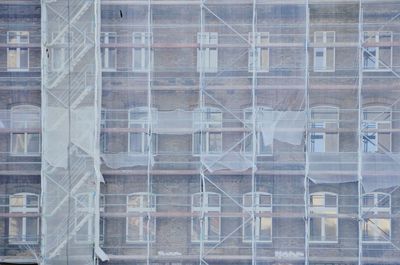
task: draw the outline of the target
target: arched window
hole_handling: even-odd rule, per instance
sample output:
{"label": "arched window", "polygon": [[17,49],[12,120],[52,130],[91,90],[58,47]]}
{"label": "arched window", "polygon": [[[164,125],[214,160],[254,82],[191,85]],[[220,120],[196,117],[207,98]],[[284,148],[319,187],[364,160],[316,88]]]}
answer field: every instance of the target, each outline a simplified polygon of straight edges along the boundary
{"label": "arched window", "polygon": [[[201,239],[205,242],[219,242],[221,233],[221,220],[220,216],[221,208],[221,195],[217,193],[211,192],[205,192],[201,193],[196,193],[192,195],[191,202],[192,220],[191,224],[192,228],[192,242],[199,242]],[[204,211],[203,226],[202,228],[201,224],[201,215]]]}
{"label": "arched window", "polygon": [[391,221],[390,217],[391,213],[391,198],[390,194],[386,193],[378,192],[373,192],[362,195],[363,204],[362,202],[362,213],[364,218],[363,229],[363,241],[367,243],[376,243],[389,242],[391,239]]}
{"label": "arched window", "polygon": [[[270,216],[272,212],[272,195],[268,193],[260,192],[255,192],[254,194],[250,192],[243,195],[243,211],[248,212],[255,211],[255,240],[258,242],[272,242],[272,217]],[[248,220],[248,216],[243,216],[243,242],[252,242],[252,222]],[[254,196],[254,208],[252,202],[253,200],[253,194]],[[269,216],[265,216],[265,214],[269,214]]]}
{"label": "arched window", "polygon": [[[257,155],[272,155],[273,149],[273,134],[269,131],[266,132],[262,130],[268,129],[272,126],[273,118],[273,112],[271,108],[267,107],[259,107],[261,106],[255,108],[256,118],[256,141]],[[253,126],[253,113],[252,108],[247,108],[243,110],[244,123],[244,127],[248,130],[252,130]],[[247,155],[252,153],[253,143],[252,145],[253,140],[252,133],[248,131],[244,133],[245,140],[243,141],[244,151]]]}
{"label": "arched window", "polygon": [[363,151],[368,153],[383,152],[391,152],[391,133],[390,131],[392,127],[392,112],[389,107],[379,106],[371,106],[363,109],[362,135],[363,147]]}
{"label": "arched window", "polygon": [[154,194],[143,192],[139,193],[133,193],[127,196],[127,204],[126,209],[127,213],[126,226],[126,242],[131,243],[138,243],[151,241],[151,242],[155,240],[156,223],[156,219],[153,217],[149,219],[148,212],[156,212],[156,198]]}
{"label": "arched window", "polygon": [[339,112],[338,108],[329,106],[320,106],[311,108],[310,127],[309,148],[310,152],[339,152],[339,135],[338,131],[339,125]]}
{"label": "arched window", "polygon": [[11,108],[11,126],[12,130],[11,137],[11,153],[14,155],[40,155],[40,133],[39,135],[41,118],[40,115],[40,108],[35,106],[29,105],[21,105]]}
{"label": "arched window", "polygon": [[193,153],[197,155],[201,153],[206,154],[217,154],[222,152],[222,130],[221,132],[222,124],[222,113],[220,109],[212,107],[206,107],[204,108],[195,110],[193,120],[194,120],[193,124],[194,128],[193,138],[192,142],[193,146]]}
{"label": "arched window", "polygon": [[[148,116],[149,110],[147,107],[138,107],[129,110],[129,128],[134,129],[134,131],[129,133],[128,142],[128,152],[132,154],[144,154],[147,152],[148,142],[148,128],[150,125],[150,123],[155,123],[157,120],[157,113],[156,109],[151,109],[152,113],[152,121],[150,121]],[[154,153],[157,145],[156,138],[155,134],[152,134],[152,149]]]}
{"label": "arched window", "polygon": [[318,192],[310,194],[310,199],[309,201],[310,205],[309,209],[310,213],[310,223],[309,227],[310,231],[310,242],[316,242],[333,243],[337,242],[338,238],[338,220],[337,216],[338,212],[338,198],[337,194],[328,192]]}
{"label": "arched window", "polygon": [[37,194],[29,193],[18,193],[9,196],[9,210],[11,214],[18,214],[21,216],[17,217],[12,216],[9,220],[9,244],[34,244],[38,242],[39,228],[39,217],[34,215],[38,215],[39,211],[39,197]]}

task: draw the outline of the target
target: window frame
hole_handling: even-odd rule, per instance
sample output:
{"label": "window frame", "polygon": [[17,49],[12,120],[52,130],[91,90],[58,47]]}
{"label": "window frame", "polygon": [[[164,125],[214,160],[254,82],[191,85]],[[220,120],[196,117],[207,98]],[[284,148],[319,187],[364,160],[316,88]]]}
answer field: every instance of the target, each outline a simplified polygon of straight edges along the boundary
{"label": "window frame", "polygon": [[[194,131],[192,135],[192,154],[195,156],[199,156],[203,154],[208,155],[217,155],[222,154],[223,150],[223,135],[222,130],[218,131],[209,131],[209,129],[222,129],[223,125],[223,112],[219,108],[213,107],[206,107],[204,108],[199,108],[194,111],[193,123],[194,127]],[[214,151],[210,151],[210,134],[220,134],[220,150]],[[212,121],[211,114],[216,114],[220,115],[220,121]],[[199,146],[199,152],[196,152],[197,149],[196,146]]]}
{"label": "window frame", "polygon": [[[254,192],[256,200],[256,204],[253,209],[253,205],[245,206],[245,196],[250,196],[251,199],[253,195],[252,191],[247,193],[243,194],[243,213],[250,212],[255,211],[256,226],[255,235],[255,241],[259,243],[272,243],[273,229],[273,224],[272,226],[273,221],[272,217],[256,216],[264,213],[268,213],[272,214],[272,201],[273,197],[271,193],[263,192]],[[269,238],[268,240],[264,240],[260,239],[261,233],[261,222],[263,218],[269,219],[271,224]],[[246,216],[243,216],[242,221],[243,226],[242,227],[242,241],[245,243],[250,243],[253,241],[250,239],[246,239],[246,231],[245,227],[246,223]],[[269,206],[261,206],[261,196],[269,196],[270,203]]]}
{"label": "window frame", "polygon": [[[363,232],[362,242],[368,244],[386,244],[391,242],[392,236],[392,221],[390,217],[391,213],[392,198],[390,193],[380,192],[370,192],[362,195],[362,205],[361,210],[363,215],[374,215],[383,214],[388,217],[377,216],[379,217],[369,217],[364,220],[362,234]],[[384,220],[388,221],[389,227],[389,232],[388,239],[380,240],[372,239],[374,240],[369,240],[365,238],[365,233],[367,229],[370,219],[377,220]],[[383,206],[379,206],[379,201],[380,203],[379,197],[380,195],[389,198],[389,205],[385,207]],[[374,206],[369,206],[365,205],[366,200],[364,199],[367,197],[373,196]],[[373,229],[378,229],[377,225],[372,223]]]}
{"label": "window frame", "polygon": [[[264,45],[268,45],[270,41],[270,36],[269,32],[255,32],[255,38],[254,36],[256,43],[255,42],[256,58],[256,65],[254,68],[253,63],[253,51],[251,47],[248,51],[248,71],[252,73],[254,71],[258,72],[259,73],[265,73],[269,72],[270,68],[270,49],[267,47],[261,47]],[[267,51],[267,57],[268,59],[266,63],[266,66],[262,67],[262,59],[261,61],[262,56],[261,55],[263,51]],[[249,31],[249,43],[253,43],[253,33]],[[264,37],[268,41],[264,42]]]}
{"label": "window frame", "polygon": [[[339,148],[340,140],[340,136],[339,131],[336,133],[336,141],[337,145],[334,151],[326,152],[327,142],[327,124],[336,124],[336,126],[339,130],[340,125],[340,111],[338,107],[332,106],[315,106],[310,109],[310,118],[311,124],[309,125],[311,129],[321,129],[323,132],[310,132],[309,139],[308,147],[311,153],[337,153],[341,150]],[[322,111],[337,116],[333,119],[324,119],[314,118],[314,115],[319,113]],[[315,139],[313,142],[314,136],[321,136],[323,145],[323,151],[315,151]]]}
{"label": "window frame", "polygon": [[[143,73],[150,71],[153,69],[153,58],[152,54],[153,52],[151,48],[149,51],[148,43],[149,41],[152,45],[152,35],[147,32],[133,32],[132,35],[132,42],[134,46],[136,45],[143,46],[145,47],[133,47],[132,50],[132,61],[131,65],[132,67],[132,72]],[[140,67],[136,67],[135,63],[135,59],[136,55],[139,51],[141,59]],[[136,43],[136,36],[140,36],[140,43]],[[149,61],[147,60],[149,60],[148,56],[150,56],[150,65],[148,65]]]}
{"label": "window frame", "polygon": [[[192,215],[191,222],[191,243],[200,243],[202,239],[193,239],[196,232],[194,228],[194,218],[200,218],[195,216],[195,213],[200,213],[204,211],[204,236],[203,243],[216,243],[220,242],[221,238],[221,230],[222,224],[221,226],[222,219],[220,215],[216,216],[207,216],[208,212],[212,212],[221,214],[222,207],[221,202],[221,194],[214,192],[198,192],[191,195],[191,211]],[[209,239],[210,218],[218,218],[218,239]],[[218,199],[218,206],[209,206],[210,196],[216,196]],[[199,196],[201,200],[198,200],[201,202],[199,206],[193,206],[195,205],[194,201],[196,196]],[[205,198],[204,203],[206,204],[202,207],[203,198]],[[201,195],[205,195],[204,197]],[[200,236],[197,237],[200,238]]]}
{"label": "window frame", "polygon": [[[197,53],[197,72],[210,73],[218,73],[218,50],[219,32],[197,32],[197,46],[198,44]],[[207,47],[203,47],[204,44]],[[215,61],[215,65],[211,65],[214,63]],[[201,42],[204,41],[204,43]],[[200,61],[203,60],[203,62]]]}
{"label": "window frame", "polygon": [[[380,64],[380,46],[376,46],[364,47],[362,49],[362,70],[365,72],[388,72],[392,71],[393,65],[393,46],[391,45],[386,47],[390,47],[390,65],[384,66],[381,69]],[[390,34],[390,42],[393,42],[393,32],[391,31],[363,31],[363,44],[368,43],[372,43],[369,41],[374,39],[375,44],[380,42],[380,36],[386,34]],[[369,55],[369,50],[367,49],[374,49],[375,51],[375,64],[374,68],[365,68],[365,59],[366,61],[365,54]],[[370,37],[372,33],[373,35],[374,33],[374,37]]]}
{"label": "window frame", "polygon": [[[114,47],[103,47],[102,49],[101,47],[102,57],[102,72],[113,72],[117,71],[117,49]],[[103,41],[102,44],[116,44],[117,42],[117,33],[115,32],[101,32],[101,37]],[[114,67],[109,66],[111,61],[110,59],[110,55],[114,50],[115,55],[114,56]],[[114,37],[114,42],[110,43],[110,37]]]}
{"label": "window frame", "polygon": [[[7,71],[12,72],[10,71],[19,72],[25,72],[29,71],[30,67],[30,53],[29,48],[15,47],[12,48],[8,47],[7,50]],[[30,38],[30,32],[28,31],[7,31],[7,44],[13,44],[20,45],[29,44]],[[11,50],[15,50],[16,54],[16,67],[10,67],[9,64],[9,54]],[[25,68],[21,68],[21,50],[26,50],[27,52],[26,57],[27,55],[27,67]],[[10,35],[11,33],[15,33],[16,37],[16,41],[17,42],[13,43],[10,41]],[[27,35],[27,41],[21,41],[21,37],[22,33],[26,33]]]}
{"label": "window frame", "polygon": [[[362,130],[369,129],[374,129],[378,132],[375,133],[375,147],[373,151],[368,151],[366,147],[373,143],[371,143],[366,146],[366,142],[370,142],[365,140],[368,136],[368,132],[363,132],[361,139],[363,147],[363,153],[379,153],[379,137],[381,133],[379,131],[379,124],[389,124],[389,129],[391,130],[393,125],[392,122],[393,112],[391,108],[386,106],[377,105],[375,106],[367,106],[362,109],[363,118],[362,123]],[[389,113],[389,120],[378,120],[374,119],[369,121],[366,116],[370,113],[375,113],[373,112],[378,112],[380,116],[385,113]],[[388,132],[390,144],[389,142],[389,153],[392,149],[392,132]]]}
{"label": "window frame", "polygon": [[[136,193],[131,193],[126,196],[126,211],[127,215],[126,219],[125,236],[126,243],[131,244],[138,244],[150,242],[155,242],[156,238],[156,218],[154,217],[152,218],[153,222],[152,224],[153,230],[153,237],[150,231],[149,241],[147,240],[148,238],[145,227],[147,220],[144,220],[148,217],[144,213],[156,212],[156,195],[152,193],[144,192],[134,192]],[[131,240],[129,236],[129,218],[132,217],[139,218],[140,222],[139,229],[139,240]],[[129,200],[131,196],[140,196],[140,207],[130,207]],[[144,202],[145,202],[144,197],[150,198],[150,203],[149,207],[145,207]],[[138,215],[133,216],[129,216],[128,217],[129,213],[138,213]]]}
{"label": "window frame", "polygon": [[[9,196],[9,213],[20,213],[24,214],[29,213],[35,213],[39,214],[40,202],[39,195],[34,193],[25,192],[16,193]],[[21,240],[11,239],[9,236],[8,244],[12,245],[29,244],[38,244],[39,242],[40,221],[40,217],[29,217],[23,216],[25,217],[11,217],[13,218],[22,218],[22,225]],[[27,218],[37,218],[36,240],[31,241],[27,240]],[[11,206],[11,201],[13,196],[23,196],[23,206],[21,207],[15,206]],[[37,203],[36,207],[28,207],[27,200],[27,196],[32,196],[36,197],[36,201]],[[10,217],[8,225],[8,234],[10,235],[11,218]]]}
{"label": "window frame", "polygon": [[[13,124],[18,121],[13,117],[17,114],[26,114],[31,115],[33,114],[38,115],[38,120],[39,126],[38,128],[30,127],[28,124],[32,122],[31,120],[24,121],[24,128],[17,132],[10,132],[10,152],[11,156],[20,157],[25,156],[36,157],[41,155],[41,132],[30,132],[25,130],[34,129],[40,129],[41,116],[41,111],[40,107],[32,105],[23,104],[21,105],[17,105],[12,107],[10,112],[11,116],[11,129],[17,128],[18,130],[19,128]],[[16,152],[12,149],[14,149],[14,143],[13,136],[19,134],[23,134],[24,144],[24,152]],[[39,138],[38,148],[38,152],[28,152],[28,140],[30,135],[37,135]]]}
{"label": "window frame", "polygon": [[[325,244],[338,243],[339,237],[339,232],[338,234],[339,226],[339,220],[338,215],[339,211],[338,198],[338,194],[330,192],[313,192],[315,193],[310,193],[309,198],[310,205],[308,210],[310,218],[310,223],[312,218],[319,218],[321,221],[321,225],[320,229],[321,233],[320,239],[312,239],[311,234],[311,229],[312,229],[311,225],[308,225],[309,229],[310,238],[309,243],[321,243]],[[325,224],[326,219],[336,219],[335,236],[337,240],[323,240],[323,238],[326,238],[326,222]],[[326,204],[326,195],[332,196],[336,196],[336,207],[328,207],[324,204]],[[313,206],[311,202],[313,196],[323,196],[323,202],[324,206]],[[332,211],[333,208],[335,217],[317,216],[320,215],[326,215],[326,212]]]}
{"label": "window frame", "polygon": [[[330,47],[329,48],[327,44],[329,44],[328,39],[328,34],[333,34],[333,43],[337,42],[336,41],[336,32],[334,31],[315,31],[314,34],[314,44],[319,44],[324,47],[314,47],[313,50],[313,71],[316,72],[335,72],[336,70],[336,51],[335,47]],[[333,56],[332,60],[333,64],[332,69],[328,69],[327,60],[328,52],[326,51],[331,48],[332,48],[333,52]],[[317,68],[317,62],[316,64],[317,58],[317,53],[322,51],[323,53],[323,63],[324,67],[322,68]],[[318,34],[322,34],[322,42],[318,42]]]}
{"label": "window frame", "polygon": [[[148,138],[147,132],[148,128],[151,124],[150,123],[157,123],[157,111],[155,108],[151,108],[152,116],[152,121],[148,121],[148,114],[149,110],[148,107],[136,107],[128,109],[128,128],[134,128],[143,129],[143,132],[128,132],[128,153],[131,155],[143,155],[147,154]],[[140,134],[140,139],[141,144],[139,152],[131,151],[131,134]],[[157,152],[157,139],[158,139],[157,135],[153,133],[151,141],[152,141],[152,152],[155,153]],[[144,113],[147,115],[143,118],[139,119],[135,119],[134,120],[132,116],[136,113]],[[130,127],[134,125],[138,125],[141,127]]]}
{"label": "window frame", "polygon": [[[266,157],[273,156],[274,150],[274,141],[273,139],[270,148],[272,152],[264,152],[262,149],[263,142],[262,139],[263,135],[262,134],[262,117],[264,112],[268,112],[273,113],[273,109],[269,107],[258,106],[255,110],[256,114],[256,141],[257,139],[256,147],[256,151],[257,156],[261,156]],[[252,107],[248,107],[243,110],[243,115],[244,127],[252,128],[252,123],[253,121],[251,116],[253,115]],[[247,145],[246,140],[248,140],[252,143],[252,139],[251,132],[244,132],[242,136],[247,138],[243,140],[243,150],[246,155],[252,155],[252,147],[250,150],[246,150]],[[247,117],[250,113],[250,118]]]}

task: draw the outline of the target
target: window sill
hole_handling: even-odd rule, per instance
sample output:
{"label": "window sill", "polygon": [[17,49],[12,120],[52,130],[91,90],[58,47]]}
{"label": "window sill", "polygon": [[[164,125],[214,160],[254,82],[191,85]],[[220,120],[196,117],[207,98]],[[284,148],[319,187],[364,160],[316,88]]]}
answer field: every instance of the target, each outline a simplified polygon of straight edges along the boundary
{"label": "window sill", "polygon": [[309,243],[312,244],[338,244],[338,241],[318,241],[310,240]]}

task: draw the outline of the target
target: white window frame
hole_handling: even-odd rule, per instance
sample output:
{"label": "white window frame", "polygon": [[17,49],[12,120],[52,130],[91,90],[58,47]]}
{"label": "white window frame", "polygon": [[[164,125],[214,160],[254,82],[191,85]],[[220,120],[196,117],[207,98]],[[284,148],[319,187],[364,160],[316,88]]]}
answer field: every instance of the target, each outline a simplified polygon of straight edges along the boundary
{"label": "white window frame", "polygon": [[[371,106],[363,108],[363,119],[362,126],[363,130],[374,129],[378,131],[374,133],[363,132],[362,136],[363,152],[366,153],[374,153],[379,152],[379,135],[380,137],[379,129],[379,125],[388,124],[390,130],[392,127],[392,110],[390,107],[382,106]],[[389,119],[381,120],[374,119],[372,120],[368,120],[367,117],[368,114],[374,112],[379,113],[376,115],[387,115],[384,113],[389,113]],[[375,147],[369,151],[368,144],[366,146],[368,136],[369,134],[374,135],[375,139]],[[389,151],[393,150],[392,149],[392,133],[388,133],[390,141],[389,146]]]}
{"label": "white window frame", "polygon": [[[310,152],[317,153],[323,153],[327,152],[326,149],[326,143],[327,139],[325,130],[327,129],[327,124],[335,124],[338,129],[339,127],[339,110],[337,107],[329,106],[317,106],[311,108],[311,114],[310,121],[311,119],[310,129],[321,129],[321,132],[310,132],[309,143],[309,148]],[[322,111],[331,113],[337,117],[333,119],[322,119],[314,118],[314,115]],[[315,151],[315,137],[322,137],[322,142],[323,146],[322,151]],[[337,145],[335,150],[330,152],[336,153],[334,152],[339,152],[339,133],[336,133],[337,140],[336,138]]]}
{"label": "white window frame", "polygon": [[[223,147],[223,135],[222,131],[223,121],[223,114],[221,110],[217,108],[213,107],[206,107],[202,109],[196,109],[194,112],[193,122],[194,126],[194,132],[192,136],[192,151],[194,156],[202,154],[209,155],[217,155],[222,153]],[[219,134],[221,139],[220,146],[220,150],[215,150],[217,151],[210,150],[210,134]],[[220,115],[220,119],[215,121],[211,119],[211,115],[216,115]],[[200,148],[198,153],[194,150],[197,150],[196,145]]]}
{"label": "white window frame", "polygon": [[[117,67],[117,51],[115,47],[105,47],[101,49],[101,50],[103,54],[102,57],[102,71],[105,72],[112,72],[116,71]],[[103,40],[102,44],[116,44],[117,42],[117,36],[116,32],[103,32],[101,33],[102,37],[102,41]],[[113,63],[110,59],[110,55],[113,51],[115,54]],[[110,38],[113,37],[115,41],[110,43]],[[110,63],[114,65],[112,66],[114,67],[110,67]]]}
{"label": "white window frame", "polygon": [[[321,221],[321,228],[320,226],[321,234],[321,240],[311,238],[311,225],[309,225],[310,243],[338,243],[338,235],[339,221],[337,216],[339,211],[338,204],[338,196],[336,193],[326,192],[316,192],[310,194],[309,197],[310,206],[309,207],[310,223],[312,218],[319,218]],[[336,219],[336,240],[325,240],[322,238],[326,238],[326,230],[325,223],[326,219]],[[326,206],[326,195],[332,196],[336,196],[336,206],[334,207],[330,206]],[[314,206],[312,204],[312,197],[314,196],[321,197],[322,205]],[[318,216],[319,215],[327,215],[327,213],[333,215],[332,217]]]}
{"label": "white window frame", "polygon": [[[32,105],[18,105],[11,108],[11,129],[18,129],[18,132],[11,132],[10,137],[10,152],[12,156],[40,156],[41,150],[41,137],[40,132],[23,132],[24,130],[35,129],[40,129],[41,116],[40,115],[40,107]],[[13,137],[16,134],[24,134],[24,152],[14,152],[13,148],[14,144]],[[33,153],[28,152],[28,140],[31,135],[36,135],[37,133],[39,140],[38,152],[31,152]],[[28,115],[37,115],[38,119],[33,121],[29,119],[22,121],[17,120],[14,115],[20,115],[24,113]],[[23,128],[14,124],[23,122]],[[34,127],[30,125],[32,123],[38,123],[38,127]]]}
{"label": "white window frame", "polygon": [[[363,71],[368,72],[384,72],[391,71],[393,64],[393,46],[390,46],[390,64],[386,66],[382,65],[382,67],[380,67],[380,46],[370,46],[372,47],[367,47],[363,48],[362,53],[363,51],[362,62],[362,67]],[[379,43],[380,41],[380,36],[385,34],[389,34],[390,36],[390,42],[393,42],[393,32],[389,31],[364,31],[363,34],[363,43]],[[370,49],[374,49],[376,54],[375,55],[375,64],[374,68],[365,68],[365,57],[366,55],[371,56],[369,48]],[[369,37],[372,36],[374,37]]]}
{"label": "white window frame", "polygon": [[[363,243],[382,244],[390,243],[391,239],[392,229],[392,225],[390,215],[391,217],[391,196],[389,193],[379,192],[373,192],[369,193],[363,194],[362,199],[362,214],[369,217],[364,220],[363,227],[363,238],[362,236]],[[389,234],[387,239],[383,240],[372,240],[366,239],[364,234],[370,220],[384,220],[388,221],[389,227]],[[380,196],[387,197],[389,201],[387,206],[378,206],[381,201]],[[368,197],[373,199],[373,205],[371,206],[365,204]],[[374,227],[371,229],[380,229],[374,224],[370,224]],[[381,215],[374,218],[373,215]],[[382,218],[382,215],[387,216]]]}
{"label": "white window frame", "polygon": [[197,32],[197,42],[198,46],[197,51],[197,71],[199,72],[201,71],[205,73],[214,73],[218,72],[218,32]]}
{"label": "white window frame", "polygon": [[[128,216],[126,218],[126,232],[125,236],[126,240],[126,243],[140,243],[155,242],[156,238],[156,218],[152,217],[152,221],[150,230],[153,231],[153,236],[150,232],[150,241],[148,241],[148,234],[146,233],[147,229],[147,214],[151,212],[156,212],[156,195],[151,193],[143,192],[139,192],[135,193],[127,194],[126,201],[126,212]],[[129,239],[129,213],[134,213],[135,215],[131,217],[139,218],[140,225],[139,226],[139,240],[133,240]],[[129,205],[129,200],[131,196],[138,196],[140,199],[140,207],[134,207]],[[146,197],[146,201],[150,199],[149,205],[144,205]]]}
{"label": "white window frame", "polygon": [[[204,216],[203,220],[205,229],[203,229],[204,236],[203,241],[205,243],[213,243],[220,242],[221,236],[221,216],[207,216],[211,212],[221,214],[221,196],[219,193],[211,192],[200,192],[198,193],[192,194],[191,199],[191,210],[192,214],[191,223],[191,234],[192,234],[191,238],[191,242],[198,243],[202,241],[199,239],[194,239],[194,235],[196,234],[194,227],[195,218],[200,218],[200,216],[194,216],[199,215],[203,212]],[[219,222],[218,233],[218,238],[216,239],[210,238],[208,233],[210,224],[210,218],[218,218]],[[209,206],[210,196],[216,196],[218,199],[218,206]],[[200,205],[195,205],[196,200],[200,202]],[[196,199],[196,196],[200,198]],[[200,235],[197,237],[200,238]]]}
{"label": "white window frame", "polygon": [[[133,45],[138,45],[141,47],[133,47],[132,50],[132,71],[141,73],[142,72],[146,72],[151,70],[153,65],[153,61],[152,50],[149,50],[149,43],[152,44],[152,36],[147,32],[133,32],[132,37],[132,41]],[[139,66],[135,65],[135,57],[139,54],[140,54],[141,62]],[[137,35],[140,39],[140,43],[136,43],[136,39]],[[149,61],[147,60],[149,60],[148,56],[151,56],[150,61],[150,65],[148,65]]]}
{"label": "white window frame", "polygon": [[[255,32],[255,47],[256,57],[255,62],[256,64],[254,68],[253,63],[253,52],[252,48],[249,49],[248,54],[248,71],[251,72],[255,71],[258,72],[269,72],[270,62],[270,49],[267,47],[263,47],[263,45],[268,45],[270,39],[269,32]],[[263,64],[262,66],[262,56],[261,56],[263,52],[265,52],[269,55],[267,57],[268,59],[264,66]],[[249,42],[252,43],[253,41],[253,35],[251,31],[249,34]]]}
{"label": "white window frame", "polygon": [[[29,71],[30,59],[29,52],[29,48],[24,48],[19,47],[15,48],[7,48],[7,71]],[[8,31],[7,34],[7,44],[14,44],[18,45],[29,44],[29,31]],[[9,54],[11,50],[15,50],[16,52],[16,64],[17,64],[15,68],[9,66]],[[21,68],[21,50],[23,49],[27,51],[27,67],[25,68]],[[17,38],[15,43],[12,43],[10,39],[10,35],[11,33],[15,33]],[[23,42],[21,37],[22,33],[26,33],[27,35],[27,40]]]}
{"label": "white window frame", "polygon": [[[256,146],[257,150],[256,154],[259,156],[272,156],[274,147],[273,140],[271,146],[271,152],[264,152],[262,147],[263,143],[262,139],[263,135],[262,129],[264,128],[262,123],[264,119],[264,114],[268,115],[269,114],[273,114],[272,108],[259,106],[255,109],[256,117],[256,142],[257,140]],[[243,109],[244,125],[245,129],[252,129],[253,125],[252,113],[253,115],[252,107]],[[251,141],[249,142],[252,143],[252,137],[251,132],[244,132],[243,137],[247,137],[243,141],[243,150],[246,155],[252,155],[252,146],[249,151],[246,147],[247,145],[247,141]],[[273,120],[270,121],[273,122]]]}
{"label": "white window frame", "polygon": [[[266,213],[272,214],[272,194],[265,192],[254,192],[255,203],[254,207],[251,205],[246,207],[245,203],[246,197],[250,197],[250,202],[254,193],[250,192],[243,195],[243,211],[244,213],[248,212],[252,212],[254,210],[256,216],[255,219],[255,241],[261,243],[271,243],[272,241],[273,228],[272,223],[272,217],[259,216]],[[261,223],[262,219],[269,219],[271,224],[270,233],[268,237],[268,240],[264,240],[260,239],[261,235]],[[242,234],[243,242],[247,243],[251,243],[253,241],[250,239],[246,239],[247,237],[245,228],[248,217],[244,215],[242,220],[243,224]],[[262,205],[262,199],[261,201],[262,196],[268,196],[270,203],[267,205]],[[250,238],[253,236],[250,234]],[[249,221],[251,225],[251,221]]]}
{"label": "white window frame", "polygon": [[[11,214],[13,213],[28,214],[39,213],[39,195],[32,193],[23,192],[21,193],[17,193],[9,196],[9,211]],[[39,221],[39,217],[37,217],[37,233],[36,240],[27,240],[26,228],[27,224],[27,217],[11,217],[14,218],[21,218],[22,220],[22,239],[20,240],[16,239],[12,239],[11,234],[9,240],[9,244],[13,245],[24,244],[36,244],[38,243],[39,235],[39,229],[40,225]],[[13,196],[22,196],[23,198],[23,203],[21,207],[11,205],[11,201]],[[28,207],[27,202],[27,197],[29,196],[33,196],[37,198],[37,206],[35,207]],[[11,218],[9,221],[9,234],[11,229],[11,227],[10,229],[11,223]]]}
{"label": "white window frame", "polygon": [[[329,44],[333,44],[328,42],[328,34],[333,34],[333,43],[335,43],[336,39],[336,32],[334,31],[317,31],[315,32],[314,33],[314,44],[321,46],[325,46],[323,47],[315,47],[314,50],[314,57],[313,66],[314,72],[335,72],[335,65],[336,63],[335,58],[336,54],[335,47],[330,47],[326,46]],[[328,69],[327,62],[327,50],[329,49],[333,49],[333,55],[332,62],[333,60],[333,65],[332,69]],[[323,67],[318,69],[317,64],[317,53],[322,51],[323,55]],[[318,41],[319,34],[322,34],[322,42]]]}
{"label": "white window frame", "polygon": [[[143,132],[129,132],[128,135],[128,153],[132,155],[143,155],[147,153],[147,148],[148,136],[147,132],[148,128],[152,122],[153,124],[157,123],[157,110],[154,108],[151,109],[152,113],[152,121],[148,121],[148,113],[149,109],[146,107],[138,107],[129,109],[128,116],[129,128],[137,128],[143,130]],[[141,141],[140,151],[138,152],[131,150],[131,134],[138,134],[140,133]],[[157,136],[153,132],[151,142],[152,140],[152,152],[155,153],[157,152]],[[142,118],[138,119],[134,119],[133,117],[135,113],[141,113],[145,114]],[[136,125],[138,127],[132,127]]]}
{"label": "white window frame", "polygon": [[[76,194],[75,198],[75,209],[77,214],[75,216],[75,228],[77,229],[75,237],[75,242],[79,244],[86,244],[94,242],[94,221],[93,223],[94,215],[94,197],[93,193],[87,192],[83,192],[85,193],[80,193]],[[88,233],[85,239],[78,237],[83,235],[80,231],[85,225]],[[88,217],[84,224],[80,225],[82,219],[79,213],[81,213]],[[85,203],[87,199],[88,205],[82,205],[81,197]],[[85,219],[87,217],[82,217]]]}

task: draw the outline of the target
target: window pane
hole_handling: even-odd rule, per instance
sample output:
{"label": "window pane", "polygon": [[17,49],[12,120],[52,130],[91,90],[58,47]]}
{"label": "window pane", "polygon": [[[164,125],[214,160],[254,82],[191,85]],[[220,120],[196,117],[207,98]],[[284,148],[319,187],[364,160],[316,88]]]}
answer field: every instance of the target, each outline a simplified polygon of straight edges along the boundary
{"label": "window pane", "polygon": [[135,70],[142,69],[142,55],[141,50],[143,49],[139,48],[135,48],[134,51],[134,55],[133,57],[134,61],[134,65],[133,67]]}
{"label": "window pane", "polygon": [[22,154],[25,153],[25,134],[21,133],[13,133],[12,136],[12,153],[18,154]]}
{"label": "window pane", "polygon": [[222,134],[220,133],[209,133],[209,151],[212,152],[220,152],[222,149]]}
{"label": "window pane", "polygon": [[337,219],[335,218],[325,218],[325,240],[330,241],[336,241],[337,239],[336,233],[337,229]]}
{"label": "window pane", "polygon": [[21,47],[20,52],[20,69],[28,69],[29,61],[29,54],[28,49],[22,49]]}
{"label": "window pane", "polygon": [[12,44],[16,44],[18,42],[17,39],[17,32],[13,31],[9,31],[11,32],[8,32],[8,43]]}
{"label": "window pane", "polygon": [[109,55],[108,68],[113,69],[117,68],[116,67],[116,49],[109,48],[108,53],[109,51]]}
{"label": "window pane", "polygon": [[26,207],[33,208],[37,208],[38,206],[38,197],[35,195],[27,195],[26,198],[27,203]]}
{"label": "window pane", "polygon": [[325,206],[330,207],[336,207],[337,205],[337,197],[334,195],[326,194],[325,197]]}
{"label": "window pane", "polygon": [[130,152],[136,152],[140,153],[144,151],[142,147],[142,133],[130,133]]}
{"label": "window pane", "polygon": [[200,240],[200,233],[201,229],[200,222],[200,218],[198,217],[193,217],[192,220],[192,233],[191,235],[192,241],[196,241]]}
{"label": "window pane", "polygon": [[26,241],[34,242],[37,241],[38,231],[38,219],[33,217],[27,217],[26,220]]}
{"label": "window pane", "polygon": [[[248,220],[246,224],[243,226],[244,232],[244,240],[248,240],[246,241],[252,240],[252,221],[250,220]],[[245,218],[244,221],[246,221]]]}
{"label": "window pane", "polygon": [[24,204],[24,196],[22,195],[14,195],[10,196],[10,207],[22,207],[26,206]]}
{"label": "window pane", "polygon": [[323,48],[315,48],[314,68],[318,70],[322,70],[325,69],[325,59],[324,61],[325,53],[325,49]]}
{"label": "window pane", "polygon": [[126,205],[130,208],[140,208],[141,206],[141,196],[139,195],[132,195],[128,197],[128,205]]}
{"label": "window pane", "polygon": [[40,135],[38,134],[27,134],[27,152],[30,153],[39,153],[40,149]]}
{"label": "window pane", "polygon": [[321,240],[321,218],[317,218],[313,217],[314,218],[310,218],[310,236],[311,240]]}
{"label": "window pane", "polygon": [[18,218],[11,217],[9,221],[9,233],[10,241],[17,242],[22,241],[22,234],[23,218],[18,217]]}
{"label": "window pane", "polygon": [[375,69],[376,67],[376,56],[377,48],[369,47],[371,48],[365,48],[364,53],[364,69]]}
{"label": "window pane", "polygon": [[130,241],[139,241],[140,239],[140,233],[141,217],[128,217],[127,220],[128,224],[127,229],[128,229],[127,234],[127,240]]}
{"label": "window pane", "polygon": [[7,54],[7,68],[11,68],[14,69],[18,67],[17,60],[17,49],[15,48],[9,48]]}
{"label": "window pane", "polygon": [[208,223],[209,221],[208,230],[208,239],[211,240],[219,240],[219,236],[220,232],[219,233],[220,223],[220,218],[218,217],[208,217]]}
{"label": "window pane", "polygon": [[265,240],[263,241],[271,240],[271,233],[272,223],[272,219],[267,217],[260,217],[260,240]]}

